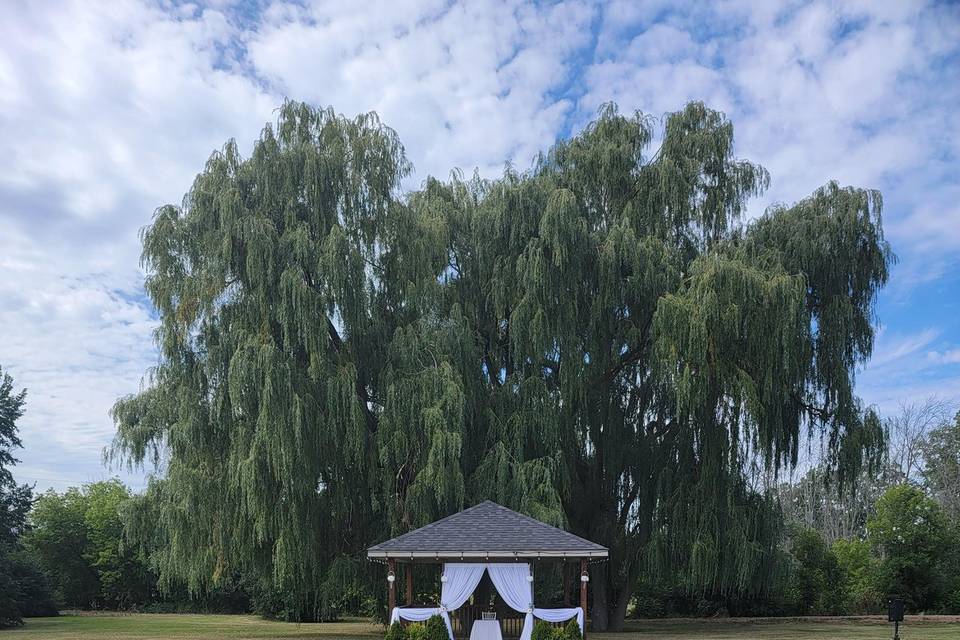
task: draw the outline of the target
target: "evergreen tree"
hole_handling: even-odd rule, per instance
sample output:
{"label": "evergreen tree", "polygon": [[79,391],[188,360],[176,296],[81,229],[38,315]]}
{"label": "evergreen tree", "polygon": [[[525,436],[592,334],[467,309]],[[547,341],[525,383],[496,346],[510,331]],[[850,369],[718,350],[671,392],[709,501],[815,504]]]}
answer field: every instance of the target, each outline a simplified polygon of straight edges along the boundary
{"label": "evergreen tree", "polygon": [[334,564],[377,542],[487,497],[607,545],[612,559],[593,571],[593,627],[618,629],[640,572],[675,575],[688,589],[724,593],[764,592],[776,584],[780,517],[774,500],[746,484],[747,469],[775,471],[796,462],[802,432],[823,438],[834,474],[843,482],[870,461],[884,439],[877,421],[864,417],[853,391],[853,372],[872,352],[872,306],[893,258],[881,230],[879,193],[830,183],[794,206],[775,206],[750,224],[743,221],[746,202],[769,184],[765,169],[733,155],[733,126],[724,116],[695,102],[666,118],[660,148],[649,154],[655,121],[641,114],[626,117],[608,105],[580,135],[557,144],[525,173],[508,168],[500,180],[429,179],[413,194],[399,192],[409,166],[397,136],[370,114],[352,119],[288,102],[245,160],[232,142],[212,156],[180,206],[162,206],[143,235],[146,288],[160,315],[160,362],[142,393],[120,400],[113,409],[118,431],[114,453],[137,463],[165,454],[165,473],[138,502],[129,525],[149,546],[162,580],[183,580],[199,591],[234,571],[259,576],[324,611],[323,586]]}
{"label": "evergreen tree", "polygon": [[22,446],[18,433],[17,422],[24,412],[26,390],[14,391],[13,379],[0,368],[0,627],[21,625],[23,616],[46,615],[56,615],[57,611],[46,579],[32,559],[21,550],[20,538],[27,528],[27,516],[32,504],[33,496],[32,487],[28,485],[16,485],[11,469],[18,461],[13,454],[14,450]]}

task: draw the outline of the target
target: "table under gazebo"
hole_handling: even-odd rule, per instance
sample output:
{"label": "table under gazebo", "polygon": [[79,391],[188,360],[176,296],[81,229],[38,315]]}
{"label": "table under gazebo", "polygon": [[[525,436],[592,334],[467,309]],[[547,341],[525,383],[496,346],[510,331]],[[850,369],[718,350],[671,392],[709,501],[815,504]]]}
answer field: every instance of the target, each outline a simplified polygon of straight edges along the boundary
{"label": "table under gazebo", "polygon": [[[606,560],[609,551],[602,546],[489,501],[479,504],[368,549],[367,558],[387,564],[389,621],[423,621],[436,614],[445,620],[451,640],[498,640],[503,637],[529,640],[535,619],[556,624],[576,619],[585,638],[589,563]],[[579,570],[579,607],[543,608],[534,605],[533,564],[543,562],[575,563]],[[413,567],[418,564],[441,564],[441,593],[439,602],[414,606]],[[513,615],[497,620],[480,620],[488,603],[468,604],[469,599],[481,584],[494,588],[501,601]],[[397,604],[397,566],[402,566],[406,582],[404,607]]]}

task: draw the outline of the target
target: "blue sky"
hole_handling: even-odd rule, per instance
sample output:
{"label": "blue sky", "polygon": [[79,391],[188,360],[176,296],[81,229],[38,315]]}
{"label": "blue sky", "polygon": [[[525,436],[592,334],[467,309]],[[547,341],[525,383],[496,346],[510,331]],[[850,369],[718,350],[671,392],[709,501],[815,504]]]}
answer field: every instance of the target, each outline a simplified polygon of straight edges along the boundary
{"label": "blue sky", "polygon": [[[773,175],[771,189],[750,207],[756,217],[772,202],[796,202],[830,179],[883,191],[885,230],[900,260],[877,305],[878,335],[873,361],[858,373],[858,393],[885,413],[929,396],[960,400],[960,78],[960,8],[953,3],[709,1],[678,9],[668,2],[468,2],[185,3],[119,1],[111,2],[16,2],[5,5],[0,35],[0,364],[29,390],[18,479],[60,489],[117,473],[101,465],[101,450],[113,438],[108,409],[118,396],[136,391],[156,358],[151,336],[156,315],[142,294],[138,233],[158,205],[179,200],[210,153],[232,136],[245,151],[285,97],[331,106],[346,114],[375,110],[398,132],[416,169],[407,186],[415,189],[427,175],[447,176],[454,166],[493,177],[508,160],[521,169],[555,140],[581,129],[606,100],[658,116],[699,98],[734,121],[738,155],[765,165]],[[119,471],[135,487],[143,486],[142,474]]]}

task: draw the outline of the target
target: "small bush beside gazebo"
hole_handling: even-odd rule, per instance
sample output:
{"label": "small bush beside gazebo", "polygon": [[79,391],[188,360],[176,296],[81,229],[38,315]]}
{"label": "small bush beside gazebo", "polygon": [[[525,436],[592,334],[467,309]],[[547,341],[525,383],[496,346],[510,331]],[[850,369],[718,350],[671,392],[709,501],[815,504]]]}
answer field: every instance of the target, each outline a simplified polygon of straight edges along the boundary
{"label": "small bush beside gazebo", "polygon": [[[465,640],[469,635],[475,640],[496,640],[474,633],[474,618],[466,621],[462,616],[452,622],[450,614],[462,608],[485,576],[489,579],[501,600],[524,619],[518,633],[508,633],[506,637],[534,640],[535,620],[556,624],[573,622],[583,637],[585,633],[590,562],[605,561],[609,551],[602,546],[489,501],[479,504],[368,549],[368,558],[387,564],[388,596],[388,618],[392,624],[402,621],[425,622],[436,616],[444,622],[449,640]],[[533,564],[544,562],[578,563],[580,579],[580,606],[551,609],[535,607],[533,595]],[[413,569],[414,564],[439,564],[441,568],[441,600],[433,606],[413,607]],[[406,579],[405,606],[397,606],[397,565],[403,565]],[[537,640],[559,640],[565,630],[551,631],[554,637]],[[491,627],[499,637],[502,629],[499,622]],[[542,637],[544,626],[540,625],[537,635]],[[437,640],[431,637],[416,640]]]}

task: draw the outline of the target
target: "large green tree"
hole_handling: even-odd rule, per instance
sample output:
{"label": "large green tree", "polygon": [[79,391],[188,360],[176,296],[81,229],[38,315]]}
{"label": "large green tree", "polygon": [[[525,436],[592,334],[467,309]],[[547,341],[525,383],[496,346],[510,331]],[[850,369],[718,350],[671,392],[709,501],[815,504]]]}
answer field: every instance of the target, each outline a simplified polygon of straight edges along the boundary
{"label": "large green tree", "polygon": [[25,536],[25,545],[33,554],[50,577],[60,601],[68,608],[102,608],[123,609],[150,602],[155,582],[137,548],[125,542],[121,514],[131,499],[130,490],[118,479],[89,483],[81,488],[73,487],[62,493],[50,490],[40,496],[30,514],[31,531]]}
{"label": "large green tree", "polygon": [[22,446],[17,422],[23,416],[26,399],[26,390],[15,391],[12,377],[0,368],[0,627],[20,625],[24,616],[56,615],[56,609],[47,580],[31,557],[22,550],[21,537],[28,528],[27,515],[33,502],[33,488],[29,485],[18,485],[13,478],[12,468],[18,461],[14,456],[14,450]]}
{"label": "large green tree", "polygon": [[889,488],[877,502],[875,512],[868,522],[869,539],[879,553],[881,562],[879,580],[883,592],[903,596],[910,610],[915,612],[926,611],[937,604],[945,589],[944,572],[947,556],[954,553],[948,523],[937,503],[917,487],[906,483]]}
{"label": "large green tree", "polygon": [[234,570],[317,600],[367,544],[430,521],[482,498],[491,498],[601,542],[611,548],[611,560],[593,571],[593,626],[618,628],[640,571],[667,572],[695,591],[762,592],[774,584],[774,552],[780,536],[776,503],[746,483],[747,469],[776,470],[795,463],[803,434],[821,438],[841,479],[858,469],[883,438],[875,420],[865,420],[853,391],[853,369],[871,354],[874,295],[886,281],[891,254],[881,230],[879,193],[829,184],[794,206],[775,206],[750,224],[743,221],[747,200],[768,186],[766,170],[734,156],[732,123],[697,102],[665,118],[659,149],[650,152],[656,122],[641,114],[627,116],[608,105],[581,134],[557,144],[526,172],[508,169],[499,180],[429,179],[414,193],[400,193],[409,166],[397,136],[370,114],[353,119],[288,102],[244,159],[232,141],[212,156],[180,206],[162,206],[143,235],[146,288],[160,315],[158,364],[143,392],[116,403],[117,453],[137,463],[163,455],[165,473],[142,498],[130,528],[148,535],[160,577],[203,589]]}

